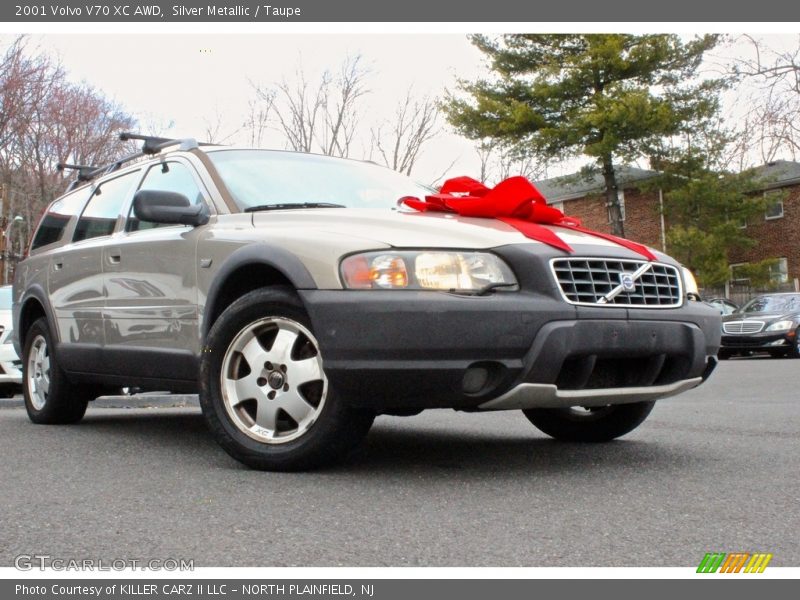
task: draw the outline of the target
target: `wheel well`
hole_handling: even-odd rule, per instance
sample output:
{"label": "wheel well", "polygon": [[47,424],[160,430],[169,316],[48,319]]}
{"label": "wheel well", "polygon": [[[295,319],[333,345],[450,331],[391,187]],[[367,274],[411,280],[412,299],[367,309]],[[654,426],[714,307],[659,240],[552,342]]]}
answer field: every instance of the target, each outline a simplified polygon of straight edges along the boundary
{"label": "wheel well", "polygon": [[42,317],[46,317],[46,313],[42,305],[37,299],[32,298],[27,300],[21,309],[19,320],[19,328],[18,335],[20,346],[24,345],[25,336],[31,325],[38,319]]}
{"label": "wheel well", "polygon": [[206,314],[204,332],[208,332],[215,321],[227,307],[240,297],[250,292],[261,288],[281,285],[294,288],[293,284],[282,272],[266,264],[250,263],[239,267],[227,276],[221,283],[219,287],[219,292],[207,307],[210,311]]}

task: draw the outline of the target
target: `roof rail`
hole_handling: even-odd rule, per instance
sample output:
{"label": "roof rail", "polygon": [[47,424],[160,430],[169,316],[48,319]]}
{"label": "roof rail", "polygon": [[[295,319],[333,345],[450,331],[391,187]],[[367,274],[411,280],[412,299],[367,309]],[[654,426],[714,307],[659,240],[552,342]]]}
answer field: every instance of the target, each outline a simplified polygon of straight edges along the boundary
{"label": "roof rail", "polygon": [[66,169],[77,170],[78,174],[76,178],[70,185],[67,191],[71,191],[82,183],[90,181],[99,176],[107,174],[119,169],[126,163],[141,157],[154,155],[172,146],[179,145],[179,150],[186,151],[195,149],[202,145],[214,145],[205,143],[199,143],[193,138],[176,139],[142,135],[128,132],[124,132],[119,135],[119,141],[139,140],[143,143],[140,151],[121,158],[106,165],[100,167],[62,163],[57,164],[57,170],[62,171]]}
{"label": "roof rail", "polygon": [[57,172],[62,172],[65,170],[76,170],[77,174],[76,178],[70,184],[67,189],[68,192],[73,190],[81,184],[90,181],[104,171],[104,167],[100,167],[84,165],[77,165],[65,163],[57,163],[56,168]]}
{"label": "roof rail", "polygon": [[58,163],[56,166],[56,170],[60,172],[67,170],[74,170],[78,171],[76,179],[80,181],[88,181],[94,177],[96,171],[102,170],[102,167],[91,166],[87,165],[76,165],[65,163]]}

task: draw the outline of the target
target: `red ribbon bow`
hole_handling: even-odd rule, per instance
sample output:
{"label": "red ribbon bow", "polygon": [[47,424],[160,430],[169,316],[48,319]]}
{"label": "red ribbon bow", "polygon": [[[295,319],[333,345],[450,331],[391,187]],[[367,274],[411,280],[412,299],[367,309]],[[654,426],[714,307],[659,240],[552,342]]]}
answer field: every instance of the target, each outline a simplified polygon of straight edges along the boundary
{"label": "red ribbon bow", "polygon": [[414,197],[406,197],[402,199],[403,204],[422,212],[428,211],[454,213],[466,217],[495,218],[515,228],[527,237],[570,253],[574,250],[553,231],[541,225],[552,225],[596,236],[613,242],[652,260],[657,259],[646,246],[615,236],[582,227],[579,219],[567,216],[561,211],[547,204],[545,199],[532,183],[522,176],[516,176],[504,180],[492,189],[469,177],[459,177],[446,180],[438,194],[426,196],[424,202]]}

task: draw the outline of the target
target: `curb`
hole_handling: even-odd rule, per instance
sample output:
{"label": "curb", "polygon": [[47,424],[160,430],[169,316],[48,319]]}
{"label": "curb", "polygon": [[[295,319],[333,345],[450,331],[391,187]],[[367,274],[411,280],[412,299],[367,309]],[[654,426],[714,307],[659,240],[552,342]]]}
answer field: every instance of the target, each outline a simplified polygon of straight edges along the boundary
{"label": "curb", "polygon": [[[89,408],[133,409],[150,408],[190,408],[199,407],[198,395],[160,395],[138,394],[131,396],[107,396],[101,397],[91,403]],[[23,397],[15,397],[10,399],[0,399],[0,409],[9,408],[20,408],[24,407]]]}

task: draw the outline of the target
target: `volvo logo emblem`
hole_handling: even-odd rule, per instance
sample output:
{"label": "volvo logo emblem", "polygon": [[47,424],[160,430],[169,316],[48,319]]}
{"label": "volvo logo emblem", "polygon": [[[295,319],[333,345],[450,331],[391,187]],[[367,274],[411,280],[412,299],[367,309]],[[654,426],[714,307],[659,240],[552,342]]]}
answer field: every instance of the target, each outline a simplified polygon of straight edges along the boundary
{"label": "volvo logo emblem", "polygon": [[596,302],[602,305],[610,302],[621,293],[631,293],[635,291],[636,287],[636,281],[652,267],[652,263],[648,262],[643,264],[635,271],[631,273],[627,272],[623,272],[619,274],[619,279],[620,283],[605,295],[598,298]]}
{"label": "volvo logo emblem", "polygon": [[620,283],[623,292],[628,293],[635,291],[635,281],[633,276],[629,273],[622,273],[620,276]]}

